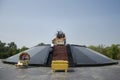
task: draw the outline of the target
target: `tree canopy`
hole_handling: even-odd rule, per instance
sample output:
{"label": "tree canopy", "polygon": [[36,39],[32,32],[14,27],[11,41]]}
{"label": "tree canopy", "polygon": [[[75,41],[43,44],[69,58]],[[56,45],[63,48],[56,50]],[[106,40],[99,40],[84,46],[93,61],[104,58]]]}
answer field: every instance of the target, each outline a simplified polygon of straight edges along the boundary
{"label": "tree canopy", "polygon": [[107,46],[105,47],[104,45],[92,46],[94,45],[88,46],[88,47],[98,52],[100,52],[100,53],[105,55],[113,59],[117,59],[115,60],[120,59],[120,45],[118,44],[112,44],[111,46]]}
{"label": "tree canopy", "polygon": [[28,48],[24,46],[20,49],[16,47],[18,46],[13,42],[8,43],[8,44],[1,41],[0,42],[0,59],[6,58],[16,54],[20,52],[28,49]]}

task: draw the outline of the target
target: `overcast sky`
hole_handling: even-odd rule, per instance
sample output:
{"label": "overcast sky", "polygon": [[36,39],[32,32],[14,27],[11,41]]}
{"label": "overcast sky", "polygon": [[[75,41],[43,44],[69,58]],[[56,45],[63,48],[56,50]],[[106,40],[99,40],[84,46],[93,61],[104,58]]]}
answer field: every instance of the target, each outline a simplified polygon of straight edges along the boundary
{"label": "overcast sky", "polygon": [[120,44],[120,0],[0,0],[0,40],[7,43],[11,42],[15,42],[18,46],[19,47],[25,46],[30,47],[34,46],[37,44],[42,42],[50,44],[52,43],[52,39],[56,36],[57,31],[62,30],[66,35],[67,43],[71,44],[72,43],[80,45],[97,45],[102,44],[107,45],[116,44]]}

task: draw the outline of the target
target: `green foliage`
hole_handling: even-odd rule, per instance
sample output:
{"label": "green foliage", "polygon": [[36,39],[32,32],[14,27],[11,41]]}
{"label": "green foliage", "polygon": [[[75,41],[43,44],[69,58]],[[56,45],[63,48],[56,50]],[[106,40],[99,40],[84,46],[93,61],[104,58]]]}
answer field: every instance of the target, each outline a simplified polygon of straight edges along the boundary
{"label": "green foliage", "polygon": [[24,46],[20,49],[20,52],[24,51],[28,49],[30,49]]}
{"label": "green foliage", "polygon": [[90,48],[105,55],[113,59],[117,59],[115,60],[120,59],[120,45],[118,44],[111,44],[113,45],[109,46],[106,47],[102,45],[96,46],[94,46],[92,45],[88,47]]}
{"label": "green foliage", "polygon": [[20,49],[17,49],[17,45],[13,42],[7,43],[9,44],[3,43],[1,40],[0,42],[0,59],[6,58],[16,54],[27,49],[28,49],[28,48],[24,46]]}
{"label": "green foliage", "polygon": [[118,59],[118,54],[120,54],[120,50],[119,45],[116,45],[114,43],[111,47],[111,52],[113,60],[114,59]]}
{"label": "green foliage", "polygon": [[36,45],[37,46],[46,45],[42,42]]}
{"label": "green foliage", "polygon": [[0,41],[0,48],[5,47],[6,43],[4,43]]}
{"label": "green foliage", "polygon": [[8,42],[8,47],[12,49],[12,48],[17,49],[17,45],[13,42],[9,43]]}

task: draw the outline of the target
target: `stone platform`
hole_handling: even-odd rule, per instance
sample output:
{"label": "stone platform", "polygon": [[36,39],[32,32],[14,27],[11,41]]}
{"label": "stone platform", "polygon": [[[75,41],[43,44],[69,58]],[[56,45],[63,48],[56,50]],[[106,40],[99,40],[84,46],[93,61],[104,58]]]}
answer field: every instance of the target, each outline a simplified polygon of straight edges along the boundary
{"label": "stone platform", "polygon": [[19,69],[14,66],[15,65],[5,64],[0,61],[0,80],[120,80],[120,64],[116,65],[103,66],[93,67],[81,67],[69,68],[68,72],[66,73],[63,71],[56,71],[54,74],[52,71],[51,67],[36,67],[32,66],[32,67],[30,66],[26,69]]}

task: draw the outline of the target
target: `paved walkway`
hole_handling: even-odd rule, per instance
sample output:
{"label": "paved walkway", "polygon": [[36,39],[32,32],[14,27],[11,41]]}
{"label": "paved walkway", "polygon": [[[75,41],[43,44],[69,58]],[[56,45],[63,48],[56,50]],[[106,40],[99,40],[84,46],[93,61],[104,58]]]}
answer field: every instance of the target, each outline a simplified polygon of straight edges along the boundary
{"label": "paved walkway", "polygon": [[116,65],[107,66],[97,67],[81,67],[73,68],[69,68],[68,73],[62,72],[64,71],[60,71],[53,73],[52,72],[52,71],[50,67],[30,67],[26,69],[18,69],[13,65],[7,64],[3,64],[0,60],[0,80],[120,80],[120,64]]}

